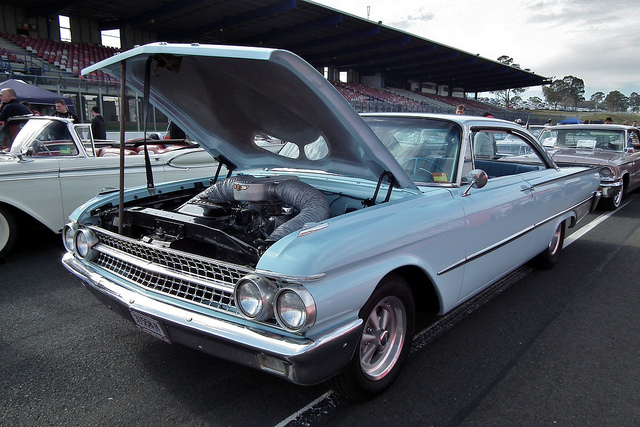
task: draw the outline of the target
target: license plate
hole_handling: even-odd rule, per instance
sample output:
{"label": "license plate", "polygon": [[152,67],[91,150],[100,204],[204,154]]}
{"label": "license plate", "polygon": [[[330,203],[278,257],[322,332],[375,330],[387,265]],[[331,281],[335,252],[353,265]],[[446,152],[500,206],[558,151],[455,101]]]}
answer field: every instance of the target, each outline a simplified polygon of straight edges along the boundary
{"label": "license plate", "polygon": [[130,311],[132,317],[136,325],[140,330],[168,343],[171,343],[167,333],[161,323],[154,319],[147,316],[134,311]]}

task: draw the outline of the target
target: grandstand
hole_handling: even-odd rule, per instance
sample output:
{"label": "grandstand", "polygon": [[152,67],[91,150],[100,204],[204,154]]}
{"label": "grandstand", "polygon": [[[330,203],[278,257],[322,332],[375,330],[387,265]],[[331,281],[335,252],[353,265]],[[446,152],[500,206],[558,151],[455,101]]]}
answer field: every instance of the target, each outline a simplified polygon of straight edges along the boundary
{"label": "grandstand", "polygon": [[[78,44],[56,41],[21,35],[0,32],[0,71],[8,76],[26,78],[38,76],[32,83],[44,82],[51,77],[68,80],[76,79],[87,84],[80,84],[87,94],[95,93],[95,89],[108,85],[119,87],[119,81],[99,70],[85,76],[80,75],[82,69],[120,52],[118,49],[84,43]],[[508,113],[505,110],[477,101],[459,97],[449,97],[433,94],[423,93],[397,88],[379,88],[336,80],[330,81],[342,95],[359,112],[395,111],[410,112],[453,113],[457,105],[464,104],[469,114],[480,114],[486,110],[496,114]],[[75,89],[78,85],[71,85]]]}
{"label": "grandstand", "polygon": [[[545,78],[523,70],[516,69],[384,26],[306,1],[265,0],[261,2],[237,0],[232,7],[224,2],[211,3],[199,8],[187,2],[175,10],[160,7],[154,8],[143,2],[104,8],[104,4],[95,0],[76,2],[45,0],[6,0],[0,7],[6,19],[0,22],[0,79],[17,78],[72,98],[82,120],[88,120],[90,107],[99,104],[107,121],[116,121],[119,81],[98,71],[86,76],[79,75],[83,68],[115,54],[119,50],[99,45],[100,29],[119,26],[124,48],[153,41],[191,42],[258,45],[288,49],[302,56],[328,78],[357,111],[399,111],[453,113],[457,104],[464,104],[471,115],[489,111],[499,117],[512,119],[513,113],[467,98],[468,93],[545,84]],[[54,13],[70,16],[73,42],[62,42]],[[127,93],[128,122],[138,123],[139,101],[134,93]],[[154,119],[162,121],[167,119],[159,115]]]}
{"label": "grandstand", "polygon": [[[81,78],[80,73],[82,69],[111,56],[120,51],[113,48],[82,43],[77,44],[8,33],[1,32],[0,35],[6,40],[14,44],[14,48],[22,48],[32,56],[40,58],[43,64],[48,63],[50,67],[42,66],[39,71],[32,67],[26,69],[22,67],[23,72],[47,73],[54,67],[57,71],[69,73],[76,77]],[[8,69],[12,68],[11,63],[25,63],[16,54],[4,49],[7,53]],[[102,80],[106,82],[117,83],[112,77],[102,74],[94,74],[95,81]],[[7,70],[2,63],[2,71]]]}

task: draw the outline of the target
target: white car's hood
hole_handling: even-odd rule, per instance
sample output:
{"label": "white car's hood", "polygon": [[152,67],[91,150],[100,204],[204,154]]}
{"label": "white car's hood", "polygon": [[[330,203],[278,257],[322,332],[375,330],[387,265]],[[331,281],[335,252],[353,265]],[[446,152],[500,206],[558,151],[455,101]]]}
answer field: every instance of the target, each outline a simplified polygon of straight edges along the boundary
{"label": "white car's hood", "polygon": [[[169,117],[213,156],[221,156],[242,170],[260,168],[285,168],[306,169],[376,180],[387,170],[393,174],[400,187],[416,188],[413,182],[377,137],[333,86],[309,64],[291,52],[274,49],[205,45],[154,43],[138,47],[100,62],[83,70],[83,75],[99,69],[121,80],[122,61],[126,61],[126,84],[140,94],[144,92],[145,64],[151,57],[150,102]],[[266,150],[255,143],[264,135],[295,143],[299,148],[300,155],[296,158],[285,157]],[[326,149],[305,156],[305,145],[320,139],[326,141]]]}

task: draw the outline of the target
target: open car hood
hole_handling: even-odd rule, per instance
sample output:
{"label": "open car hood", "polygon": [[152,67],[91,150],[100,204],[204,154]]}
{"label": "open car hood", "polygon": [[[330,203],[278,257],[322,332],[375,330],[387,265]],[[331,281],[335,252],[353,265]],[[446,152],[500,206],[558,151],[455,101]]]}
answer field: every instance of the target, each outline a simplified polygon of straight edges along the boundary
{"label": "open car hood", "polygon": [[[313,170],[373,180],[378,180],[385,171],[391,171],[400,187],[415,188],[414,183],[382,143],[348,103],[324,77],[297,55],[284,50],[228,46],[151,43],[116,55],[83,70],[83,75],[99,69],[121,80],[122,61],[126,61],[126,85],[140,94],[144,93],[146,62],[150,59],[150,102],[171,119],[213,156],[221,156],[241,170],[260,168],[288,168]],[[288,141],[284,156],[274,152],[273,141]]]}

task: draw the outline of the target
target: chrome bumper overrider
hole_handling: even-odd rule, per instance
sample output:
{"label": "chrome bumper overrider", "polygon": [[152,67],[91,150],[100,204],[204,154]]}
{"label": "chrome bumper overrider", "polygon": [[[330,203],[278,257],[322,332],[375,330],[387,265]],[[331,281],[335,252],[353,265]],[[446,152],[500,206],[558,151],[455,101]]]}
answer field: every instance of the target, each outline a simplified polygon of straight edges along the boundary
{"label": "chrome bumper overrider", "polygon": [[601,183],[600,188],[601,193],[603,198],[611,198],[615,197],[619,194],[623,187],[622,182],[616,182],[612,183]]}
{"label": "chrome bumper overrider", "polygon": [[72,273],[81,279],[85,285],[103,304],[132,322],[131,310],[141,313],[160,322],[166,330],[171,342],[181,344],[214,356],[280,376],[296,384],[305,385],[317,384],[329,378],[341,370],[350,360],[355,350],[362,326],[362,319],[357,319],[327,332],[312,340],[305,337],[297,338],[269,333],[191,311],[162,302],[126,288],[98,274],[71,253],[66,253],[62,260],[63,265]]}
{"label": "chrome bumper overrider", "polygon": [[589,212],[591,212],[595,211],[597,206],[599,202],[602,197],[602,193],[600,189],[599,189],[593,193],[592,203],[591,204]]}

